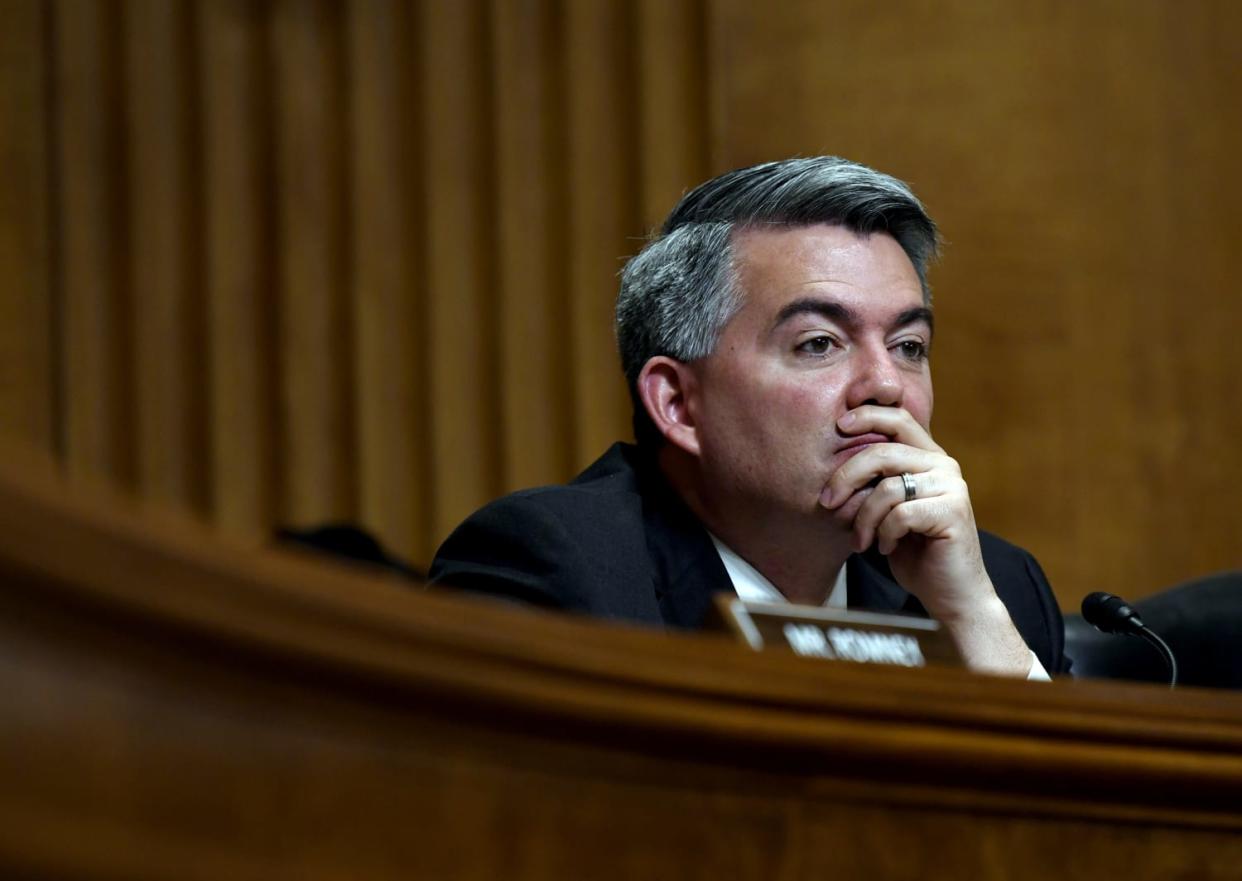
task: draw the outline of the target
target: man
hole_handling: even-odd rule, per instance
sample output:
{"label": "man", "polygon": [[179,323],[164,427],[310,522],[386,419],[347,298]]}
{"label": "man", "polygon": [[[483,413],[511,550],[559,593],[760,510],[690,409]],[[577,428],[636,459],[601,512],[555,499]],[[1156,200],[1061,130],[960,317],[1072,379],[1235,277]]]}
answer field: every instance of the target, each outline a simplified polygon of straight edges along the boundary
{"label": "man", "polygon": [[966,484],[957,465],[931,437],[932,389],[928,360],[934,326],[925,270],[939,248],[936,227],[905,183],[834,156],[769,163],[729,172],[686,194],[653,240],[624,267],[616,316],[617,342],[634,403],[636,447],[617,444],[568,486],[523,491],[495,502],[473,515],[444,543],[431,567],[433,582],[606,617],[682,627],[698,626],[715,591],[734,589],[744,597],[928,614],[942,623],[970,669],[1038,679],[1064,666],[1062,620],[1042,572],[1030,554],[976,529]]}

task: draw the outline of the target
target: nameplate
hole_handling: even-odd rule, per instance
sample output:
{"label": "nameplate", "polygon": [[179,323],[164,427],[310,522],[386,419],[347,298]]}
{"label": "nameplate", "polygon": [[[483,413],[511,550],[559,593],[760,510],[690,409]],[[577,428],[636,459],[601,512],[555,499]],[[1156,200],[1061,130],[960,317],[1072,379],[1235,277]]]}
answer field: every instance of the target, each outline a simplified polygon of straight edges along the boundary
{"label": "nameplate", "polygon": [[754,650],[780,649],[792,651],[799,656],[841,661],[913,668],[931,665],[961,667],[962,662],[951,640],[936,621],[920,617],[790,604],[746,602],[733,595],[721,593],[715,599],[716,609],[730,631]]}

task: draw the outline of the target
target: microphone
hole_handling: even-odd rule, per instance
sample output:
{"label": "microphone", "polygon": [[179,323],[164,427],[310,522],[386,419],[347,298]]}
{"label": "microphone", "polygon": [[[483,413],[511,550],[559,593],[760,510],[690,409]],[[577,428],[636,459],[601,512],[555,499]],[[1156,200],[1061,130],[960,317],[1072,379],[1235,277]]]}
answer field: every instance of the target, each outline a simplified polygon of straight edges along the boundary
{"label": "microphone", "polygon": [[1126,601],[1120,597],[1106,592],[1094,592],[1083,599],[1081,606],[1082,617],[1097,629],[1104,633],[1138,636],[1151,645],[1159,652],[1169,672],[1171,689],[1176,686],[1178,674],[1177,663],[1173,653],[1165,641],[1143,623],[1137,611]]}
{"label": "microphone", "polygon": [[1137,612],[1122,598],[1106,592],[1095,592],[1082,599],[1081,610],[1084,619],[1102,632],[1107,633],[1138,634],[1145,626]]}

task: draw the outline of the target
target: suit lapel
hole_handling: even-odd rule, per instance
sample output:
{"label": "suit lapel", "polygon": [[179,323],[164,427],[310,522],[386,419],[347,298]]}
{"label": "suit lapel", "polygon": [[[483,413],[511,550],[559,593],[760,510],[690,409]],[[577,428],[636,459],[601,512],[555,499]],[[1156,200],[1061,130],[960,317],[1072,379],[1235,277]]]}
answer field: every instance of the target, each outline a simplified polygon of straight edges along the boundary
{"label": "suit lapel", "polygon": [[714,594],[733,590],[728,574],[707,532],[680,500],[666,497],[658,508],[648,512],[647,541],[653,564],[653,579],[656,596],[666,623],[675,627],[696,629],[701,627],[710,608]]}
{"label": "suit lapel", "polygon": [[665,623],[676,628],[696,629],[702,626],[716,593],[734,591],[727,572],[704,527],[667,484],[654,462],[641,460],[634,463],[639,482],[646,533],[646,541],[652,564],[652,586]]}

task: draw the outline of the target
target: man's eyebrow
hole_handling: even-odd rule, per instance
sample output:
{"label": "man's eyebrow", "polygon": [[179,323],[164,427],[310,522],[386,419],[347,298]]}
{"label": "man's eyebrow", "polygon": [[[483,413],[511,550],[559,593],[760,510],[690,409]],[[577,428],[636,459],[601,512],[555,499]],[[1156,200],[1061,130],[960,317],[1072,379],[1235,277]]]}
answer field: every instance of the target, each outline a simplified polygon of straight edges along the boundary
{"label": "man's eyebrow", "polygon": [[781,309],[772,325],[774,329],[795,316],[808,313],[820,315],[831,320],[846,324],[856,323],[857,317],[856,313],[847,307],[833,301],[810,297],[793,301],[787,304]]}
{"label": "man's eyebrow", "polygon": [[[819,315],[845,325],[856,324],[859,320],[856,312],[848,307],[834,301],[817,298],[804,298],[787,303],[779,312],[773,324],[773,330],[793,317],[807,313]],[[906,310],[899,314],[890,326],[894,329],[922,322],[927,324],[929,329],[934,331],[934,315],[930,307],[920,306]]]}
{"label": "man's eyebrow", "polygon": [[934,315],[931,309],[927,307],[921,306],[904,311],[898,316],[893,325],[894,328],[899,328],[921,322],[926,323],[930,331],[934,333]]}

